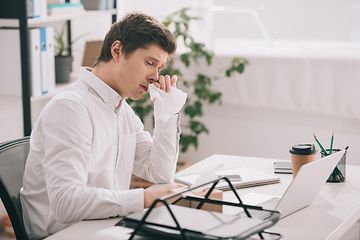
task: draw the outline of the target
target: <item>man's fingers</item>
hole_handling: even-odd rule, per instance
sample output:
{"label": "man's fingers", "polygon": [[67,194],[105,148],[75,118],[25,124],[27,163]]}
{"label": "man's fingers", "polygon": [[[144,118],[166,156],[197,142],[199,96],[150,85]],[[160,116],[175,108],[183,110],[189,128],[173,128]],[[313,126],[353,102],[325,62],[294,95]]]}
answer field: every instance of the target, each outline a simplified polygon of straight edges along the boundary
{"label": "man's fingers", "polygon": [[170,91],[171,82],[170,77],[171,76],[167,75],[165,77],[165,91],[168,92]]}
{"label": "man's fingers", "polygon": [[154,82],[152,83],[155,87],[160,88],[160,84],[158,82]]}
{"label": "man's fingers", "polygon": [[175,75],[174,74],[171,78],[171,86],[176,87],[177,81],[177,76]]}
{"label": "man's fingers", "polygon": [[170,92],[170,88],[172,87],[176,87],[177,81],[177,77],[178,76],[174,75],[171,77],[168,75],[165,76],[161,75],[160,74],[158,81],[159,82],[155,82],[151,83],[153,84],[158,88],[166,92]]}
{"label": "man's fingers", "polygon": [[165,87],[166,89],[165,84],[165,77],[161,75],[159,78],[160,89],[164,91],[165,91]]}

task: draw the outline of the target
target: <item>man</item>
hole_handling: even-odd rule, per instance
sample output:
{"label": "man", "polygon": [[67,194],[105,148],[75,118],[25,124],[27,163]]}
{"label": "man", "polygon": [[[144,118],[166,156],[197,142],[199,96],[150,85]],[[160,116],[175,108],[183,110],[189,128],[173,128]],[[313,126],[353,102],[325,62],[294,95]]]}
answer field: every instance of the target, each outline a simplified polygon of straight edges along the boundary
{"label": "man", "polygon": [[[128,190],[132,173],[155,183],[172,183],[174,176],[178,154],[179,134],[179,112],[186,99],[181,100],[181,106],[174,113],[172,108],[168,119],[156,117],[156,106],[176,92],[176,76],[158,76],[170,55],[176,51],[176,42],[172,34],[153,18],[142,14],[134,13],[126,16],[120,21],[114,24],[105,37],[100,55],[93,69],[81,68],[78,79],[69,89],[55,96],[43,110],[31,134],[30,150],[24,174],[23,187],[20,192],[23,209],[23,216],[27,232],[31,238],[43,238],[83,219],[92,219],[123,215],[136,211],[140,211],[149,206],[155,198],[168,194],[170,189],[177,187],[173,184],[158,184],[144,190],[140,189]],[[155,100],[155,128],[153,137],[143,130],[143,124],[126,102],[126,97],[135,100],[143,96],[151,87],[160,92],[165,98]]]}

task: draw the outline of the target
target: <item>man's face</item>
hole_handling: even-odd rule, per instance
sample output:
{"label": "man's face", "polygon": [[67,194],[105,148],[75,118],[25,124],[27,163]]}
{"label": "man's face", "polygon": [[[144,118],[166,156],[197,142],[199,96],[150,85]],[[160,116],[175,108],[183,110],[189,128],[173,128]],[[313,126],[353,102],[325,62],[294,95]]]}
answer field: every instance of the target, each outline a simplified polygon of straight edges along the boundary
{"label": "man's face", "polygon": [[113,86],[118,93],[123,97],[128,97],[133,100],[136,100],[142,97],[148,90],[149,84],[155,81],[158,81],[159,73],[162,69],[166,62],[169,54],[157,45],[152,44],[144,48],[140,48],[136,49],[133,53],[126,55],[121,52],[119,58],[115,65],[116,69],[116,78]]}

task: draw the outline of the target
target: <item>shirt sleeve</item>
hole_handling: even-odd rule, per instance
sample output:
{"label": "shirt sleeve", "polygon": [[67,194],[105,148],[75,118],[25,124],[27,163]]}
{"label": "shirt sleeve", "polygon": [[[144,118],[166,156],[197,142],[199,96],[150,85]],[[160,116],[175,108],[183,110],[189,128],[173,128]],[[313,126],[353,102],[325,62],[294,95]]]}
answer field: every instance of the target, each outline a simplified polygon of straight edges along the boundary
{"label": "shirt sleeve", "polygon": [[92,124],[88,114],[86,108],[75,102],[70,100],[56,101],[44,110],[41,125],[45,147],[45,156],[43,160],[43,164],[46,187],[50,204],[50,208],[57,220],[66,223],[87,219],[106,218],[112,216],[125,215],[131,212],[142,211],[144,204],[143,194],[143,189],[120,191],[94,187],[86,185],[87,179],[89,162],[91,158]]}
{"label": "shirt sleeve", "polygon": [[151,137],[149,133],[145,131],[141,120],[135,115],[135,119],[137,131],[136,138],[136,150],[133,173],[138,176],[155,183],[168,183],[173,181],[174,179],[176,169],[176,165],[179,153],[180,128],[179,124],[180,120],[180,114],[175,114],[166,122],[159,120],[155,121],[155,127],[153,136]]}

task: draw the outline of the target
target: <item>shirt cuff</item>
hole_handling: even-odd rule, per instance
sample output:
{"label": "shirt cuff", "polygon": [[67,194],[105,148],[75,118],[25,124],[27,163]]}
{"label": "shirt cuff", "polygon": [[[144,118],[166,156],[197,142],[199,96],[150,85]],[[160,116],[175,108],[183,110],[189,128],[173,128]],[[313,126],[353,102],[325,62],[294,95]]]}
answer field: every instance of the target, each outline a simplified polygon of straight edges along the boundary
{"label": "shirt cuff", "polygon": [[143,211],[144,209],[144,190],[141,188],[137,189],[135,189],[127,191],[126,190],[126,194],[124,194],[123,203],[123,215],[126,215],[130,213]]}
{"label": "shirt cuff", "polygon": [[178,134],[180,131],[180,114],[178,113],[176,114],[171,116],[168,121],[164,122],[160,120],[155,121],[155,128],[157,132],[174,132],[174,129],[176,129]]}

